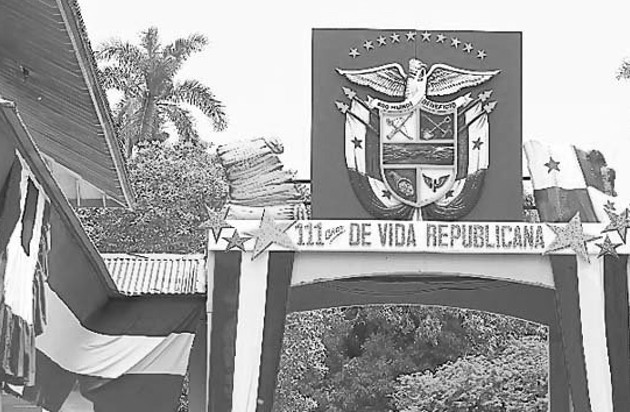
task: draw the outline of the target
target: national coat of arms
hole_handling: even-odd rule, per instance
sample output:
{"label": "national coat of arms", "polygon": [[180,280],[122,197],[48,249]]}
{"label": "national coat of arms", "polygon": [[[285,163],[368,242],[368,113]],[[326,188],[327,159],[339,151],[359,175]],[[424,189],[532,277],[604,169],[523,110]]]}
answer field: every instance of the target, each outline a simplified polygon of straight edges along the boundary
{"label": "national coat of arms", "polygon": [[[345,115],[346,163],[354,189],[364,207],[378,218],[415,219],[426,218],[450,220],[461,218],[471,210],[479,196],[485,172],[489,164],[489,116],[496,106],[496,101],[490,101],[492,90],[479,90],[483,85],[499,74],[499,70],[484,71],[470,70],[441,63],[429,66],[416,57],[408,61],[407,72],[397,61],[378,66],[355,69],[338,68],[337,72],[349,82],[342,90],[349,101],[336,101],[337,108]],[[383,98],[371,97],[374,92],[379,93]]]}

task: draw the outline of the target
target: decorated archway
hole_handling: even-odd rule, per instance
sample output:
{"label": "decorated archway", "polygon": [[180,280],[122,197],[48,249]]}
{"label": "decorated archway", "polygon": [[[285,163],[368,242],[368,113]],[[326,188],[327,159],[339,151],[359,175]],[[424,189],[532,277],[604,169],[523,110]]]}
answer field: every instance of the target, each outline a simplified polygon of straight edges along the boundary
{"label": "decorated archway", "polygon": [[[499,313],[545,324],[550,328],[550,402],[553,412],[570,410],[569,387],[574,402],[584,402],[586,410],[608,410],[624,401],[620,385],[624,381],[623,366],[614,366],[613,361],[626,362],[623,335],[625,317],[617,315],[627,310],[627,245],[616,249],[622,256],[604,256],[599,245],[580,241],[581,237],[604,230],[601,224],[583,224],[576,218],[570,224],[552,225],[517,223],[465,223],[350,221],[277,222],[265,216],[259,221],[232,221],[221,230],[223,237],[210,237],[210,264],[214,279],[208,312],[211,327],[209,346],[209,410],[271,411],[285,316],[287,312],[345,305],[382,304],[424,304],[452,306]],[[580,245],[586,246],[586,254],[581,254]]]}

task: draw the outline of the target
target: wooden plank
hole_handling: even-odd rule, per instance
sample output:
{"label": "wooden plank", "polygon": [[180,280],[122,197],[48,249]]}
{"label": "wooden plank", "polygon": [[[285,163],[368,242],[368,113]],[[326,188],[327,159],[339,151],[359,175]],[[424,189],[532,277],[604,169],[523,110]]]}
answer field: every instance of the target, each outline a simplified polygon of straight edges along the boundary
{"label": "wooden plank", "polygon": [[[39,113],[45,112],[51,116],[56,116],[63,124],[74,123],[82,129],[93,130],[99,130],[100,126],[95,115],[84,108],[81,110],[80,106],[69,103],[62,98],[57,99],[47,94],[40,94],[30,90],[16,91],[15,87],[6,84],[0,76],[0,87],[4,97],[18,103],[20,107]],[[69,113],[73,113],[72,117],[68,116]]]}
{"label": "wooden plank", "polygon": [[[131,191],[128,185],[122,157],[119,151],[107,101],[96,77],[95,61],[78,11],[75,5],[63,0],[3,0],[0,4],[0,90],[3,96],[16,101],[25,121],[45,152],[58,160],[67,167],[79,172],[90,183],[101,188],[110,196],[119,201],[131,203]],[[31,72],[25,82],[20,66],[26,66]]]}

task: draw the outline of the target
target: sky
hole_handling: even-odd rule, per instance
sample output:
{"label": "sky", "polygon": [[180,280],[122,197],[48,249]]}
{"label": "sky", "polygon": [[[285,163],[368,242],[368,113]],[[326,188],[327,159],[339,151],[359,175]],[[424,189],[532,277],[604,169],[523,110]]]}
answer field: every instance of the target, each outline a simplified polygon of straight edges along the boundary
{"label": "sky", "polygon": [[286,148],[282,159],[288,167],[298,172],[298,177],[308,179],[310,175],[311,81],[311,29],[316,28],[389,28],[393,29],[523,31],[523,140],[535,139],[552,143],[570,143],[584,149],[597,149],[603,152],[610,166],[617,170],[617,189],[630,183],[630,81],[617,81],[614,75],[622,60],[630,57],[630,2],[599,1],[595,2],[543,1],[428,1],[320,0],[316,2],[284,1],[231,1],[213,2],[197,0],[162,1],[128,0],[79,0],[90,39],[94,46],[113,37],[135,41],[139,32],[150,26],[158,27],[165,42],[197,31],[209,37],[211,43],[204,51],[192,57],[181,72],[181,78],[195,78],[207,84],[225,104],[229,119],[229,128],[222,133],[212,132],[210,123],[199,121],[202,137],[218,142],[264,136],[280,138]]}

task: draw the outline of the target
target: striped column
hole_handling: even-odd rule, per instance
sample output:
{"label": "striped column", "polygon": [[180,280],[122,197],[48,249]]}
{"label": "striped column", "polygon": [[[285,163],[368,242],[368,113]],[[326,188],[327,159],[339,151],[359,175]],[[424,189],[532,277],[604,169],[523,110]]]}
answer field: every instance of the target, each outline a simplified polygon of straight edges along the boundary
{"label": "striped column", "polygon": [[271,411],[284,328],[287,301],[293,265],[293,252],[265,252],[252,261],[251,253],[231,252],[216,252],[214,256],[214,272],[211,317],[208,412],[264,412]]}
{"label": "striped column", "polygon": [[630,344],[629,327],[630,323],[628,293],[628,255],[618,258],[607,256],[602,259],[592,259],[589,264],[573,256],[551,256],[557,294],[557,304],[565,349],[566,363],[574,408],[576,412],[621,412],[630,410]]}

